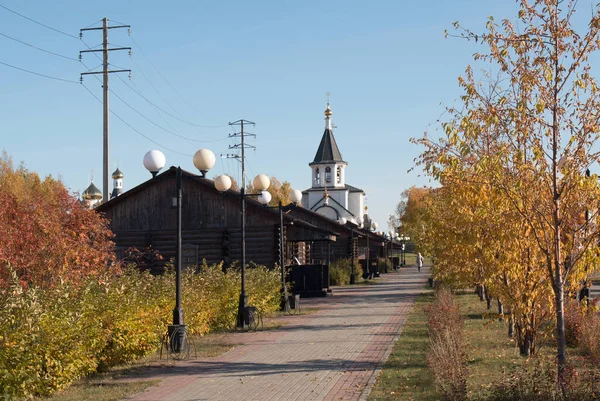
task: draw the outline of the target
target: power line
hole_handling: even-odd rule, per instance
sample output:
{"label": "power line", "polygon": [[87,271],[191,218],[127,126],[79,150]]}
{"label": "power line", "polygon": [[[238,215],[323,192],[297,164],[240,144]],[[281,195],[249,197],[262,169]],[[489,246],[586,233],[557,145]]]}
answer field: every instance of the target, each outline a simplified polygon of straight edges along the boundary
{"label": "power line", "polygon": [[149,58],[144,52],[140,46],[135,40],[133,36],[129,35],[132,41],[140,52],[149,63],[170,88],[191,108],[196,112],[201,115],[203,114],[197,109],[180,94],[171,84],[157,68],[152,62]]}
{"label": "power line", "polygon": [[122,102],[133,111],[147,121],[158,128],[172,135],[185,139],[189,141],[193,141],[193,139],[191,139],[169,130],[160,125],[149,118],[142,113],[137,110],[111,89],[110,88],[110,92],[114,95]]}
{"label": "power line", "polygon": [[[161,111],[172,118],[179,121],[194,127],[204,127],[201,125],[195,124],[188,121],[184,119],[178,117],[168,112],[152,102],[146,97],[138,91],[132,87],[122,79],[121,80],[121,81],[139,96],[151,105],[157,109]],[[212,142],[210,141],[201,141],[204,142]],[[221,140],[223,139],[218,139]]]}
{"label": "power line", "polygon": [[[141,136],[155,144],[160,147],[176,154],[192,157],[192,155],[179,152],[169,148],[157,142],[144,134],[140,131],[135,128],[127,122],[117,114],[111,109],[110,112],[113,115],[126,125],[132,130],[137,133]],[[104,103],[83,83],[81,84],[100,104]]]}
{"label": "power line", "polygon": [[75,39],[78,39],[78,37],[67,33],[47,25],[33,19],[17,12],[1,4],[0,3],[0,7],[23,18],[28,20],[34,23],[39,25],[56,32]]}
{"label": "power line", "polygon": [[14,41],[33,48],[37,50],[57,56],[63,58],[75,61],[79,61],[75,58],[71,57],[60,54],[41,48],[28,43],[0,32],[0,36],[2,36]]}
{"label": "power line", "polygon": [[43,74],[22,68],[0,61],[0,64],[4,65],[8,67],[22,71],[31,74],[43,77],[50,79],[66,82],[71,83],[79,83],[76,81],[74,81],[60,78]]}

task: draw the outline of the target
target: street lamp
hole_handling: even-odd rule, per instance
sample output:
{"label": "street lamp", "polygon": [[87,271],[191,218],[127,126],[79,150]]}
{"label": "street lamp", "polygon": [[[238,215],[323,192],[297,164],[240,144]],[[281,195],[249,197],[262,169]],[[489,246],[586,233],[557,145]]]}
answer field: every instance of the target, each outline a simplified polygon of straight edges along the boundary
{"label": "street lamp", "polygon": [[[249,323],[248,306],[248,298],[245,289],[245,277],[246,251],[245,247],[246,243],[245,198],[247,196],[257,196],[256,194],[245,194],[245,174],[243,170],[242,185],[240,189],[241,215],[241,249],[242,253],[241,270],[241,288],[238,306],[238,312],[236,322],[236,327],[242,329],[246,329]],[[253,185],[256,190],[261,191],[258,195],[262,194],[270,185],[270,178],[264,174],[258,174],[253,181]],[[215,188],[221,192],[227,191],[231,186],[231,179],[225,178],[221,178],[224,176],[220,176],[215,179]],[[196,167],[202,171],[198,164]]]}
{"label": "street lamp", "polygon": [[401,242],[401,257],[402,261],[401,262],[401,266],[405,266],[406,264],[406,251],[405,247],[406,242],[410,241],[410,236],[400,235],[399,239]]}
{"label": "street lamp", "polygon": [[[182,196],[183,192],[182,173],[181,167],[178,167],[176,174],[176,186],[177,190],[176,203],[177,210],[176,229],[177,234],[176,251],[176,300],[173,315],[172,325],[168,325],[168,335],[172,352],[180,353],[184,345],[187,328],[184,322],[184,313],[181,303],[181,281],[182,259]],[[166,159],[163,153],[157,150],[153,150],[145,154],[143,161],[144,167],[149,170],[154,178],[157,174],[165,165]],[[195,166],[201,170],[204,178],[207,171],[215,165],[215,157],[211,150],[205,149],[201,149],[195,154],[193,159]]]}
{"label": "street lamp", "polygon": [[[351,269],[350,284],[355,284],[356,282],[355,271],[355,251],[354,230],[354,226],[351,226],[351,234],[352,248],[351,265]],[[358,228],[362,228],[363,226],[363,221],[364,221],[362,216],[358,216],[355,220],[358,227]]]}
{"label": "street lamp", "polygon": [[[290,199],[292,203],[282,207],[282,203],[280,200],[278,205],[279,215],[279,261],[281,272],[281,290],[282,298],[281,309],[288,312],[290,308],[285,278],[284,242],[284,235],[283,214],[293,209],[301,201],[302,195],[301,191],[293,188],[290,193]],[[257,200],[266,207],[272,198],[270,193],[266,191],[262,191]]]}
{"label": "street lamp", "polygon": [[388,233],[388,237],[390,242],[390,258],[392,265],[392,269],[395,270],[394,258],[393,247],[394,237],[394,233],[391,229]]}

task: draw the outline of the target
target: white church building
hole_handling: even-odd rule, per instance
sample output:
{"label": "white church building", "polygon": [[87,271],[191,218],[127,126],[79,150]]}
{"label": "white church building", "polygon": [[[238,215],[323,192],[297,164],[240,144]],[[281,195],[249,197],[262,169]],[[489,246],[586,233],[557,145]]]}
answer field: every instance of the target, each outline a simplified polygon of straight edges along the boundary
{"label": "white church building", "polygon": [[332,113],[329,102],[325,111],[325,130],[313,161],[309,165],[312,170],[312,187],[303,191],[302,204],[309,209],[334,220],[339,220],[343,217],[355,223],[363,213],[364,207],[365,191],[347,184],[345,170],[348,164],[343,159],[334,137],[331,117]]}

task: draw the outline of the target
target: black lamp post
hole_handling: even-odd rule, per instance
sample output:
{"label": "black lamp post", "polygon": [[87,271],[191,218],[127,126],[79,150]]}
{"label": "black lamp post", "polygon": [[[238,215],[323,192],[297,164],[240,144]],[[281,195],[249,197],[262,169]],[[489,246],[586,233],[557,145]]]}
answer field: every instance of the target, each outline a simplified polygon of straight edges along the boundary
{"label": "black lamp post", "polygon": [[[260,196],[260,194],[245,194],[245,170],[242,166],[242,184],[240,190],[241,222],[241,252],[242,256],[241,265],[241,287],[238,306],[238,311],[236,319],[236,328],[245,329],[249,326],[248,299],[246,292],[245,281],[246,251],[246,228],[245,209],[246,203],[245,198],[248,196]],[[253,183],[255,189],[259,191],[265,191],[270,185],[270,179],[264,174],[259,174],[254,178]],[[214,184],[216,189],[222,192],[229,190],[232,184],[231,179],[226,175],[221,175],[216,178]],[[244,148],[242,144],[242,159],[243,161]]]}
{"label": "black lamp post", "polygon": [[[290,200],[293,202],[285,206],[283,206],[280,200],[277,207],[279,212],[279,262],[281,273],[281,292],[282,296],[281,309],[288,312],[290,308],[287,292],[287,288],[285,278],[285,262],[284,254],[285,250],[284,243],[285,239],[284,234],[284,229],[283,218],[284,212],[288,212],[297,206],[303,196],[300,190],[292,189],[290,193]],[[272,198],[271,194],[266,191],[262,191],[257,200],[266,207]]]}
{"label": "black lamp post", "polygon": [[[587,275],[588,271],[588,267],[586,263],[585,270],[586,276],[584,280],[583,287],[580,292],[579,296],[579,300],[582,301],[589,299],[590,291],[588,287],[588,279]],[[587,240],[587,237],[590,217],[589,219],[589,210],[585,209],[585,223],[586,225],[585,234]],[[586,169],[586,177],[590,177],[591,173],[589,169],[590,168]]]}
{"label": "black lamp post", "polygon": [[[168,325],[168,334],[171,350],[176,353],[180,353],[184,347],[187,328],[184,322],[184,313],[181,301],[182,242],[182,204],[183,184],[181,167],[178,167],[176,174],[176,206],[177,210],[176,227],[176,294],[175,307],[173,310],[173,316],[172,325]],[[165,156],[160,151],[152,150],[144,156],[143,164],[152,173],[153,179],[164,166],[166,162]],[[202,172],[203,178],[207,171],[215,165],[215,156],[209,149],[200,149],[194,156],[193,160],[196,167]]]}
{"label": "black lamp post", "polygon": [[351,267],[350,284],[355,284],[356,282],[354,266],[355,262],[355,247],[354,232],[354,228],[355,227],[351,226]]}
{"label": "black lamp post", "polygon": [[395,270],[394,259],[393,247],[394,239],[394,232],[390,230],[388,234],[389,234],[390,252],[390,258],[392,266],[392,269]]}

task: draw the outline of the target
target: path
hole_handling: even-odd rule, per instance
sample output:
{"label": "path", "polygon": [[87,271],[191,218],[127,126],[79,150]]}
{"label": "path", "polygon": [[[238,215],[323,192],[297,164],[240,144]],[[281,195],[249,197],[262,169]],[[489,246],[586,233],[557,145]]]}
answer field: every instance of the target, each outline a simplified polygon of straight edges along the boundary
{"label": "path", "polygon": [[376,378],[382,363],[386,360],[412,306],[428,277],[429,269],[424,267],[419,274],[413,266],[397,272],[382,274],[375,285],[335,287],[333,296],[319,299],[302,299],[302,307],[319,308],[318,312],[308,315],[291,316],[287,325],[276,330],[253,333],[236,334],[245,345],[239,346],[218,357],[180,362],[159,374],[160,383],[128,399],[138,401],[261,400],[365,400]]}

